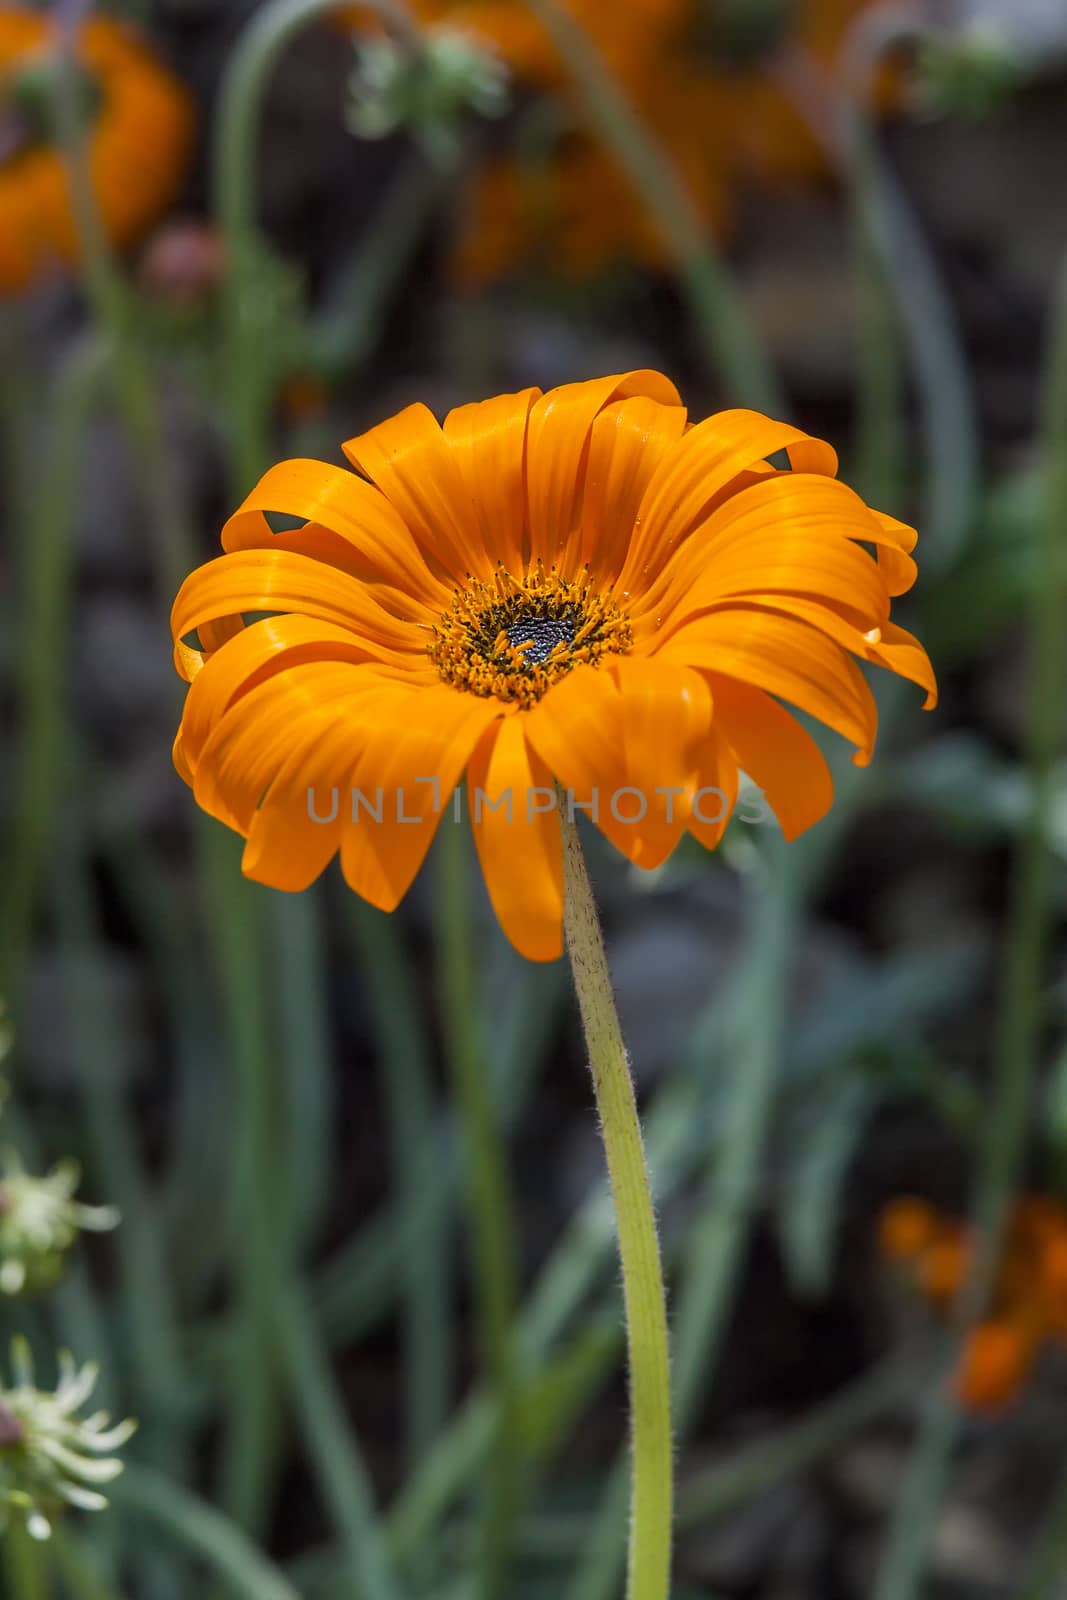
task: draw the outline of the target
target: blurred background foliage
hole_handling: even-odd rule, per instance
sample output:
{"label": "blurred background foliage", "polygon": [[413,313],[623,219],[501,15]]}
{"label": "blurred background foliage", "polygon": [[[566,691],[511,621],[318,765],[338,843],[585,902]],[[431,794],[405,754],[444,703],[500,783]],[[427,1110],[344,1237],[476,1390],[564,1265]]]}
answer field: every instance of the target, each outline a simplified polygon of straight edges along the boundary
{"label": "blurred background foliage", "polygon": [[[38,1381],[74,1380],[52,1351],[99,1363],[100,1403],[140,1423],[101,1516],[66,1515],[38,1473],[17,1372],[0,1395],[0,1499],[7,1507],[5,1597],[182,1600],[210,1578],[211,1594],[270,1600],[488,1595],[478,1530],[495,1410],[480,1380],[462,1202],[463,1130],[446,1089],[448,1060],[466,1051],[489,1076],[506,1146],[517,1256],[523,1473],[503,1595],[614,1600],[625,1539],[623,1348],[612,1231],[580,1042],[561,970],[526,966],[504,943],[468,864],[431,861],[402,910],[388,919],[354,901],[336,875],[294,900],[240,882],[233,841],[199,815],[169,761],[180,696],[170,661],[166,609],[184,571],[215,553],[220,522],[271,458],[321,454],[415,398],[438,411],[496,391],[652,365],[678,380],[694,414],[737,404],[767,406],[843,446],[846,474],[874,503],[920,526],[921,579],[909,612],[940,673],[942,709],[924,718],[911,691],[881,684],[883,730],[873,767],[859,774],[834,751],[839,801],[816,831],[786,852],[736,821],[716,857],[683,847],[658,874],[641,875],[589,839],[642,1104],[671,1278],[680,1458],[677,1600],[1052,1599],[1067,1586],[1067,1376],[1058,1260],[1067,1190],[1067,990],[1065,986],[1067,358],[1061,271],[1066,246],[1067,10],[1061,0],[570,0],[419,0],[418,7],[330,7],[311,0],[136,0],[96,10],[66,66],[42,30],[86,7],[0,7],[0,505],[5,536],[2,988],[12,1029],[0,1183],[0,1324],[33,1346]],[[883,1208],[912,1194],[958,1263],[932,1290],[930,1237],[887,1233]],[[991,1323],[1008,1328],[997,1388],[959,1394],[960,1362]],[[1019,1245],[1022,1193],[1054,1208],[1040,1244]],[[44,1557],[24,1532],[46,1510],[56,1527]]]}

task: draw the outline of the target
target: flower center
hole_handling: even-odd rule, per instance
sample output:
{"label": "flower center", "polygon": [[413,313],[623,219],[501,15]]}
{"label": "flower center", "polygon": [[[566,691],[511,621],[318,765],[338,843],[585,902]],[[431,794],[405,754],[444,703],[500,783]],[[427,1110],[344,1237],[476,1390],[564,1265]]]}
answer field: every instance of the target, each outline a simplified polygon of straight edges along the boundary
{"label": "flower center", "polygon": [[630,620],[611,599],[592,592],[588,571],[572,581],[539,566],[519,580],[500,566],[492,582],[472,579],[455,593],[451,606],[434,629],[429,653],[444,680],[470,693],[517,702],[525,708],[535,703],[553,683],[579,664],[597,665],[607,653],[624,654],[633,646]]}

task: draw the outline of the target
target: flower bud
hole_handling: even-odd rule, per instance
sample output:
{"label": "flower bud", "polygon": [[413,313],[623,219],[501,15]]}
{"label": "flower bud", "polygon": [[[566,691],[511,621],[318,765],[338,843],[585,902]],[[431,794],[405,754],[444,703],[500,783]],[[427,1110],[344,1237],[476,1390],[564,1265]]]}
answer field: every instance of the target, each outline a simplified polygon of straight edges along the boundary
{"label": "flower bud", "polygon": [[406,127],[436,164],[446,167],[456,161],[464,125],[471,116],[492,117],[502,116],[509,107],[509,75],[505,63],[481,41],[459,29],[445,26],[425,31],[418,49],[388,37],[371,36],[359,42],[347,124],[355,135],[370,139],[383,138]]}

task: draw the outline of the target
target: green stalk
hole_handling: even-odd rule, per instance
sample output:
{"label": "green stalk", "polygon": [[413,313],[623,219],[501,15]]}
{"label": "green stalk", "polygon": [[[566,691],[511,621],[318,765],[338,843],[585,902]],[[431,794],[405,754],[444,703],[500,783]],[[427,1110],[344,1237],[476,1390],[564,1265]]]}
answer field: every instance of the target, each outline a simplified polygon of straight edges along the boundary
{"label": "green stalk", "polygon": [[99,1570],[84,1543],[74,1537],[62,1524],[53,1529],[52,1545],[57,1567],[70,1600],[122,1600],[118,1590]]}
{"label": "green stalk", "polygon": [[35,1540],[27,1533],[23,1524],[16,1517],[5,1532],[1,1545],[4,1567],[7,1577],[7,1592],[12,1600],[50,1600],[48,1545]]}
{"label": "green stalk", "polygon": [[523,1448],[520,1375],[514,1325],[519,1273],[513,1205],[504,1150],[479,1023],[474,926],[471,915],[469,862],[463,830],[449,817],[439,829],[439,978],[447,1062],[466,1145],[467,1201],[473,1235],[476,1295],[482,1344],[497,1407],[494,1447],[487,1477],[480,1586],[484,1600],[505,1595],[515,1521],[520,1507]]}
{"label": "green stalk", "polygon": [[581,105],[594,131],[619,161],[641,201],[669,241],[682,288],[705,357],[717,381],[728,391],[732,404],[746,404],[771,413],[785,414],[785,403],[779,385],[726,268],[710,244],[707,231],[671,161],[644,124],[594,44],[560,0],[526,0],[558,48],[580,94]]}
{"label": "green stalk", "polygon": [[214,950],[226,1005],[229,1053],[236,1084],[236,1114],[239,1130],[234,1157],[231,1225],[239,1336],[234,1342],[229,1377],[224,1390],[228,1424],[222,1460],[221,1501],[231,1516],[251,1530],[264,1521],[276,1459],[278,1415],[271,1313],[284,1233],[275,1198],[277,1169],[272,1101],[277,1069],[268,1040],[269,997],[266,991],[261,894],[240,876],[239,851],[231,837],[212,821],[200,827],[199,866],[208,892],[210,921],[217,934]]}
{"label": "green stalk", "polygon": [[[701,1209],[687,1236],[675,1340],[674,1415],[681,1438],[692,1428],[716,1363],[754,1215],[754,1199],[781,1058],[788,984],[784,980],[798,912],[791,863],[780,849],[767,858],[771,875],[757,910],[733,1013],[734,1063],[728,1120],[732,1136],[712,1153]],[[568,1600],[609,1600],[617,1591],[622,1563],[626,1476],[620,1463],[611,1475],[581,1562],[568,1593]]]}
{"label": "green stalk", "polygon": [[323,1215],[331,1185],[331,1160],[334,1126],[332,1046],[328,1037],[328,999],[325,980],[326,956],[320,884],[300,895],[273,897],[273,963],[279,995],[280,1058],[283,1081],[285,1138],[279,1153],[283,1174],[279,1224],[288,1233],[293,1260],[298,1262],[302,1249],[312,1244]]}
{"label": "green stalk", "polygon": [[89,420],[99,387],[101,347],[88,342],[68,361],[59,378],[54,399],[54,438],[48,463],[26,508],[30,521],[18,543],[23,565],[20,588],[17,661],[22,726],[11,841],[4,877],[5,889],[0,936],[0,989],[12,1014],[17,1010],[22,966],[61,784],[64,695],[74,550],[71,528],[76,501],[78,473]]}
{"label": "green stalk", "polygon": [[[1027,637],[1031,658],[1025,754],[1032,782],[1032,807],[1016,854],[1006,940],[1006,955],[986,1140],[973,1211],[978,1245],[975,1262],[956,1307],[953,1371],[968,1330],[980,1319],[989,1299],[1009,1210],[1021,1170],[1031,1090],[1037,1066],[1053,892],[1052,858],[1049,843],[1056,799],[1056,772],[1061,746],[1062,687],[1067,678],[1067,637],[1062,626],[1067,603],[1061,534],[1067,517],[1067,265],[1061,274],[1052,319],[1043,424],[1044,502],[1040,520],[1039,571],[1033,592]],[[948,1371],[931,1402],[916,1451],[894,1513],[874,1600],[910,1600],[918,1593],[960,1423]]]}
{"label": "green stalk", "polygon": [[238,1528],[217,1510],[151,1470],[131,1464],[109,1489],[109,1497],[120,1510],[134,1512],[153,1521],[171,1541],[203,1559],[241,1600],[302,1600],[298,1593],[281,1571],[270,1563]]}
{"label": "green stalk", "polygon": [[428,1045],[418,996],[396,918],[386,916],[353,895],[346,896],[378,1039],[397,1213],[402,1231],[398,1246],[403,1296],[402,1313],[407,1459],[412,1470],[423,1459],[442,1430],[448,1415],[453,1348],[449,1289],[453,1210],[442,1195],[432,1207],[426,1204],[426,1168],[443,1158],[435,1124]]}
{"label": "green stalk", "polygon": [[[919,396],[928,470],[922,520],[926,570],[940,572],[951,566],[962,549],[979,490],[979,444],[972,383],[966,367],[955,312],[932,253],[907,196],[881,152],[871,112],[877,70],[888,52],[922,38],[927,29],[912,7],[887,3],[860,9],[845,38],[838,82],[799,46],[779,58],[774,74],[847,186],[862,268],[861,378],[867,410],[860,420],[860,488],[892,479],[899,422],[893,404],[896,358],[890,346],[891,328],[878,304],[885,292],[891,297]],[[886,431],[878,435],[879,412]]]}
{"label": "green stalk", "polygon": [[139,347],[134,304],[100,218],[90,176],[75,73],[68,49],[66,69],[59,74],[56,101],[57,124],[69,177],[72,208],[83,259],[84,280],[90,304],[99,325],[110,336],[118,400],[135,461],[141,468],[142,488],[149,512],[150,530],[156,545],[158,576],[167,604],[193,563],[195,547],[176,488],[150,371]]}
{"label": "green stalk", "polygon": [[351,1430],[345,1425],[343,1400],[332,1379],[318,1334],[296,1287],[282,1288],[277,1293],[274,1310],[275,1325],[308,1445],[324,1499],[331,1510],[348,1569],[349,1582],[354,1583],[362,1600],[399,1600],[399,1592],[391,1574],[367,1470]]}
{"label": "green stalk", "polygon": [[765,1141],[784,1044],[788,990],[787,972],[798,912],[791,861],[784,848],[769,850],[764,865],[769,877],[757,905],[739,1002],[743,1033],[735,1048],[731,1106],[728,1117],[731,1136],[709,1168],[704,1206],[686,1241],[685,1289],[679,1304],[676,1367],[676,1414],[681,1434],[691,1431],[715,1365],[746,1244],[750,1235]]}
{"label": "green stalk", "polygon": [[597,911],[575,821],[562,816],[566,939],[588,1049],[616,1213],[628,1336],[632,1434],[631,1507],[627,1600],[667,1600],[670,1582],[673,1484],[669,1352],[665,1293],[654,1210],[634,1089],[617,1014]]}
{"label": "green stalk", "polygon": [[[336,9],[336,0],[269,0],[255,11],[236,42],[221,89],[219,118],[214,147],[214,201],[226,248],[227,270],[224,324],[228,346],[224,368],[229,385],[228,408],[233,431],[232,450],[237,490],[243,495],[265,468],[264,447],[275,368],[271,356],[277,332],[265,323],[266,307],[261,279],[263,251],[256,223],[261,122],[270,80],[285,51],[306,28]],[[368,0],[369,5],[394,29],[410,35],[413,26],[400,0]]]}

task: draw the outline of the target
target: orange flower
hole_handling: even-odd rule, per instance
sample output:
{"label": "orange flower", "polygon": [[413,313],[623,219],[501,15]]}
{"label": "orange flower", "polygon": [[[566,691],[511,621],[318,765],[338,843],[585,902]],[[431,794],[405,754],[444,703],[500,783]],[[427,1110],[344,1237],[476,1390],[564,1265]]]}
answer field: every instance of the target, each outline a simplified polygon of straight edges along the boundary
{"label": "orange flower", "polygon": [[926,1200],[911,1195],[892,1200],[883,1210],[879,1219],[879,1243],[882,1254],[892,1261],[912,1261],[923,1253],[937,1238],[942,1224],[935,1208]]}
{"label": "orange flower", "polygon": [[[1067,1211],[1052,1199],[1033,1195],[1019,1198],[1010,1220],[993,1285],[990,1316],[971,1333],[957,1377],[957,1393],[962,1403],[974,1409],[997,1409],[1014,1399],[1033,1366],[1043,1342],[1067,1339]],[[970,1263],[965,1227],[922,1201],[907,1197],[893,1201],[884,1209],[879,1224],[881,1250],[889,1259],[908,1264],[914,1285],[940,1309],[959,1292]]]}
{"label": "orange flower", "polygon": [[[760,787],[788,839],[819,821],[833,800],[830,772],[816,744],[779,702],[785,699],[846,737],[865,764],[876,739],[876,703],[853,657],[880,664],[936,693],[931,666],[919,643],[890,620],[890,601],[914,582],[913,531],[869,509],[835,474],[834,450],[789,425],[735,409],[690,426],[673,383],[648,371],[490,399],[451,411],[443,426],[417,404],[343,446],[358,475],[314,461],[289,461],[270,470],[223,529],[224,555],[193,572],[178,594],[172,617],[178,670],[191,682],[174,757],[201,806],[245,837],[244,873],[276,888],[301,891],[338,852],[348,885],[383,910],[395,908],[420,866],[449,796],[467,770],[469,811],[491,898],[506,933],[527,957],[547,961],[561,952],[562,882],[555,782],[595,812],[599,828],[637,866],[661,865],[686,830],[711,849],[724,834],[742,767]],[[265,512],[303,521],[295,531],[272,532]],[[769,464],[785,450],[791,471]]]}
{"label": "orange flower", "polygon": [[1038,1343],[1025,1324],[1008,1320],[989,1320],[975,1328],[968,1339],[955,1385],[960,1404],[972,1410],[999,1410],[1009,1405],[1020,1393],[1033,1365]]}
{"label": "orange flower", "polygon": [[[718,236],[729,229],[731,188],[738,176],[775,185],[809,181],[826,173],[825,155],[811,131],[773,75],[770,57],[735,66],[715,47],[719,28],[727,28],[715,6],[684,0],[569,0],[569,7],[620,82],[637,113],[673,163],[703,224]],[[494,277],[522,262],[543,262],[570,276],[585,277],[620,261],[660,270],[670,262],[669,247],[613,153],[586,132],[571,79],[550,37],[522,0],[417,0],[414,10],[423,24],[453,23],[484,39],[507,61],[520,84],[570,98],[573,125],[537,171],[513,154],[492,162],[479,185],[457,260],[460,277],[473,282]],[[817,68],[833,71],[844,33],[867,0],[804,0],[796,8],[788,38]],[[364,29],[372,19],[366,7],[354,6],[338,13],[347,25]]]}
{"label": "orange flower", "polygon": [[[175,195],[183,176],[193,131],[193,112],[185,89],[125,27],[100,17],[86,22],[77,35],[76,58],[85,78],[91,126],[87,138],[90,177],[105,229],[121,249],[135,242]],[[48,75],[56,25],[43,14],[0,6],[0,280],[0,293],[23,290],[54,262],[77,263],[79,251],[62,154],[51,141]]]}

